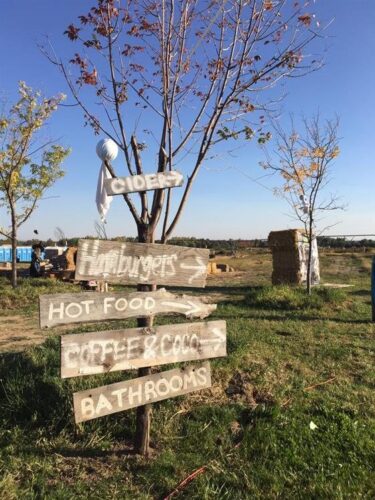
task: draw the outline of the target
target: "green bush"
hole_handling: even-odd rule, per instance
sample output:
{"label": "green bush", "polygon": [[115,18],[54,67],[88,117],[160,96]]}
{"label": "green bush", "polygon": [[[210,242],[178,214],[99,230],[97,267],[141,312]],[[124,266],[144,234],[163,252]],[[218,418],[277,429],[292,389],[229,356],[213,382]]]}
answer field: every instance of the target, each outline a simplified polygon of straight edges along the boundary
{"label": "green bush", "polygon": [[300,287],[295,287],[282,285],[282,286],[271,286],[256,288],[252,289],[247,295],[245,301],[247,306],[264,309],[288,310],[311,309],[320,309],[328,306],[332,306],[342,304],[346,298],[346,294],[342,289],[324,288],[314,288],[310,297],[307,293],[306,290]]}
{"label": "green bush", "polygon": [[28,308],[37,308],[38,300],[39,295],[46,294],[69,292],[79,291],[79,287],[73,284],[50,279],[48,278],[20,278],[18,287],[15,289],[11,288],[9,281],[4,277],[0,277],[0,309],[5,310],[14,310]]}

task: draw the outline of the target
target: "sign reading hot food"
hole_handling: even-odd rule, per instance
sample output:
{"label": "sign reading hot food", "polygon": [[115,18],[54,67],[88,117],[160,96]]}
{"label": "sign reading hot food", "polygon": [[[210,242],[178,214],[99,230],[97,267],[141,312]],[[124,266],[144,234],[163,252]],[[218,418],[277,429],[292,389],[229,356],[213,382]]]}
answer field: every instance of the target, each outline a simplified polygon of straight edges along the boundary
{"label": "sign reading hot food", "polygon": [[168,314],[172,313],[181,314],[189,318],[197,318],[204,319],[216,309],[216,304],[208,304],[205,297],[196,297],[188,295],[179,296],[168,292],[164,288],[156,291],[127,293],[121,292],[106,293],[90,292],[43,295],[39,297],[40,311],[40,327],[51,327],[64,324],[122,319],[137,317],[147,317],[158,314]]}
{"label": "sign reading hot food", "polygon": [[126,283],[172,285],[194,287],[205,287],[209,250],[168,245],[119,242],[103,240],[79,240],[75,278],[77,280],[101,279],[113,283]]}

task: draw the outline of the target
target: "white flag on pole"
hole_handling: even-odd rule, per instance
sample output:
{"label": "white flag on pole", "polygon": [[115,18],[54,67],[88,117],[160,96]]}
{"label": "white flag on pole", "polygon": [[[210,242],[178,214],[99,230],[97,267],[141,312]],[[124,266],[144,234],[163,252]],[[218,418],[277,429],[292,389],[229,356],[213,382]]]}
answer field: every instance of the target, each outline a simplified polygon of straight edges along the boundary
{"label": "white flag on pole", "polygon": [[103,162],[100,169],[98,179],[96,195],[96,203],[99,214],[102,222],[106,222],[105,218],[110,206],[113,197],[108,195],[104,185],[104,180],[111,177],[108,171],[104,162]]}
{"label": "white flag on pole", "polygon": [[102,222],[106,222],[105,218],[110,206],[113,197],[108,195],[104,185],[104,180],[112,177],[105,164],[105,161],[110,161],[116,159],[118,152],[118,148],[116,143],[110,139],[106,138],[99,141],[96,148],[97,154],[102,161],[101,167],[99,173],[96,194],[96,204]]}

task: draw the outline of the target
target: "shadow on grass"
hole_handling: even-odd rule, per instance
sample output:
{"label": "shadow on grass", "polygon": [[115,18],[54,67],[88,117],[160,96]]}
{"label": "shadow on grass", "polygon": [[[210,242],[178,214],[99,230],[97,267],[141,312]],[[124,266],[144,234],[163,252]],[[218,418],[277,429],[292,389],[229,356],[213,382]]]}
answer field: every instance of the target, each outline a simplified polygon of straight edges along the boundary
{"label": "shadow on grass", "polygon": [[349,291],[350,295],[357,296],[361,296],[370,297],[371,293],[370,290],[366,290],[360,289],[362,290],[351,290]]}
{"label": "shadow on grass", "polygon": [[[137,456],[137,454],[132,447],[125,445],[123,447],[119,447],[106,450],[96,447],[91,446],[86,448],[64,447],[54,447],[53,452],[58,454],[66,458],[93,458],[118,457],[120,458],[133,457]],[[51,451],[36,447],[31,447],[30,451],[34,454],[40,456],[44,456]]]}
{"label": "shadow on grass", "polygon": [[50,345],[41,357],[41,350],[36,347],[28,351],[17,353],[4,353],[0,355],[0,398],[1,420],[4,427],[20,426],[24,428],[35,428],[48,426],[56,433],[60,432],[66,425],[67,417],[67,403],[61,383],[53,372],[58,373],[58,357],[52,356],[53,352]]}
{"label": "shadow on grass", "polygon": [[[221,318],[225,320],[232,319],[237,321],[240,316],[241,319],[258,320],[281,321],[279,322],[290,321],[301,321],[310,322],[308,321],[325,322],[329,321],[332,322],[348,324],[362,324],[364,325],[373,323],[371,319],[347,319],[340,317],[321,316],[315,315],[293,313],[287,312],[283,315],[279,314],[272,314],[265,310],[266,311],[260,311],[259,314],[245,313],[242,312],[238,314],[221,314]],[[234,304],[229,302],[232,306]],[[244,308],[244,305],[240,306]]]}
{"label": "shadow on grass", "polygon": [[168,291],[175,293],[179,293],[186,294],[194,293],[194,295],[199,295],[208,296],[211,294],[234,295],[242,295],[247,293],[253,288],[263,288],[261,287],[252,287],[248,285],[243,285],[233,284],[235,285],[221,286],[209,285],[204,288],[194,289],[189,289],[185,287],[168,287]]}
{"label": "shadow on grass", "polygon": [[96,433],[100,436],[119,438],[124,442],[132,435],[134,424],[132,416],[125,412],[118,418],[95,419],[77,427],[74,421],[73,402],[73,393],[77,391],[108,384],[119,380],[125,376],[119,373],[88,377],[80,377],[72,379],[60,379],[60,356],[59,339],[51,337],[42,344],[19,353],[6,353],[0,354],[0,428],[12,430],[17,427],[26,432],[37,432],[49,437],[57,436],[62,432],[68,435],[76,443],[85,442],[90,434]]}

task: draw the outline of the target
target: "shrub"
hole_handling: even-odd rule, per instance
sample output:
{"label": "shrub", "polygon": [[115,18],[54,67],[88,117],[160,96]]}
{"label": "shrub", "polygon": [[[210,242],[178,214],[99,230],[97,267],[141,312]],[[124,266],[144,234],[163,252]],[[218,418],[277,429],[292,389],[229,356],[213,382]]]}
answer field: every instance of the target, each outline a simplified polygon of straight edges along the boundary
{"label": "shrub", "polygon": [[339,305],[346,299],[346,294],[342,289],[325,288],[321,287],[313,289],[310,297],[304,288],[288,286],[283,285],[281,286],[270,286],[252,289],[245,299],[247,306],[265,309],[292,310],[305,309],[319,309],[328,306]]}

